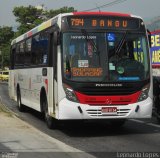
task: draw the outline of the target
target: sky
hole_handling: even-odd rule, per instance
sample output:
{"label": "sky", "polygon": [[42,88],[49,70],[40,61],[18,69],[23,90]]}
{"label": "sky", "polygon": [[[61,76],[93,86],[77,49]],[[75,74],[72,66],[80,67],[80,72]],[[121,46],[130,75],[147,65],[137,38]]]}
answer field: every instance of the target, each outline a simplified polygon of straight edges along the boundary
{"label": "sky", "polygon": [[[58,9],[65,6],[70,7],[74,7],[77,11],[82,11],[94,8],[98,6],[101,6],[112,2],[116,0],[0,0],[0,26],[14,26],[12,27],[18,26],[18,25],[12,12],[15,6],[26,6],[30,5],[35,6],[43,4],[48,10],[53,9]],[[160,0],[122,0],[123,2],[121,3],[102,8],[99,9],[102,11],[117,12],[128,13],[141,16],[141,17],[146,19],[151,18],[158,16],[160,16]],[[92,11],[98,11],[98,9],[94,10]]]}

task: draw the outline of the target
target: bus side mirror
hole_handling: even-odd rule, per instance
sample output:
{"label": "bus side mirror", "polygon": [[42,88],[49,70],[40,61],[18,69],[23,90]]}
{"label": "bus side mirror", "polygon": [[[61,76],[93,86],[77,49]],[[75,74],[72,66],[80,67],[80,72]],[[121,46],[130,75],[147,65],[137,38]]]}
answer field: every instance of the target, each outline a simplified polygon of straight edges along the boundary
{"label": "bus side mirror", "polygon": [[148,37],[149,43],[150,48],[151,46],[151,33],[147,28]]}

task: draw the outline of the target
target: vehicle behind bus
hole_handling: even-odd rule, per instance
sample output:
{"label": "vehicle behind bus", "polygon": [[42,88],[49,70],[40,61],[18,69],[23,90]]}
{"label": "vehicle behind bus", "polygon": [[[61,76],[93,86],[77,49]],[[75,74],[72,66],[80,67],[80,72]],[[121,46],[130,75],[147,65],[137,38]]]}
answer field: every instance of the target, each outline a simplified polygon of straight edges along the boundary
{"label": "vehicle behind bus", "polygon": [[7,70],[2,70],[4,71],[0,71],[0,80],[3,81],[7,81],[8,83],[9,75],[9,71]]}
{"label": "vehicle behind bus", "polygon": [[151,57],[152,61],[153,75],[153,86],[154,102],[154,107],[153,111],[156,116],[159,123],[160,123],[160,30],[156,30],[156,31],[151,32]]}

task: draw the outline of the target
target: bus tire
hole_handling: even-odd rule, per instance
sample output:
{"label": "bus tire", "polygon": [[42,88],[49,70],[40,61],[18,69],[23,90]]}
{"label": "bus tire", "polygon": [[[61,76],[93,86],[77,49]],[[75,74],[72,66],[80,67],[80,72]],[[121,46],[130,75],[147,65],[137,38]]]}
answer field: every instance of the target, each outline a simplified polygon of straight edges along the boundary
{"label": "bus tire", "polygon": [[17,91],[17,105],[20,112],[24,112],[25,111],[25,107],[21,102],[21,94],[19,88]]}
{"label": "bus tire", "polygon": [[49,129],[56,129],[57,127],[57,120],[49,115],[48,108],[48,104],[46,96],[44,100],[43,98],[42,106],[44,110],[44,115],[47,126]]}

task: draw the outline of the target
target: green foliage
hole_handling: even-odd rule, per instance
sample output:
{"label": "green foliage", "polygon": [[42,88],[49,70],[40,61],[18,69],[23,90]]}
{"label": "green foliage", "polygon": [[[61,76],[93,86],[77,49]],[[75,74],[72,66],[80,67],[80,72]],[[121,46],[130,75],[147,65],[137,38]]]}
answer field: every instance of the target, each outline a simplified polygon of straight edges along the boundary
{"label": "green foliage", "polygon": [[31,6],[25,7],[24,6],[16,7],[14,8],[13,13],[15,15],[16,19],[17,22],[20,23],[18,30],[19,34],[22,34],[28,31],[36,26],[40,24],[48,19],[49,19],[61,13],[66,13],[73,12],[77,11],[72,7],[63,7],[59,9],[53,10],[46,10],[46,11],[42,9],[38,9],[33,6],[29,5]]}
{"label": "green foliage", "polygon": [[63,7],[59,9],[55,10],[51,10],[47,12],[46,13],[46,17],[49,18],[47,19],[52,18],[57,15],[61,13],[67,13],[74,12],[78,11],[76,10],[72,7],[65,7],[67,6]]}
{"label": "green foliage", "polygon": [[12,27],[4,26],[5,27],[0,27],[0,46],[3,44],[10,43],[11,38],[13,38],[14,34],[13,30],[12,32]]}
{"label": "green foliage", "polygon": [[[9,60],[10,44],[11,40],[14,36],[14,32],[12,31],[12,27],[4,26],[5,27],[0,27],[0,49],[1,53],[0,58],[0,63],[2,66],[0,67],[8,66],[9,64]],[[2,62],[3,60],[3,64]]]}
{"label": "green foliage", "polygon": [[1,67],[9,66],[10,54],[10,44],[6,43],[8,44],[5,44],[1,45],[0,49],[2,54],[0,57],[0,61],[2,62],[2,55],[3,57],[3,63],[0,63],[3,65]]}
{"label": "green foliage", "polygon": [[24,6],[16,7],[14,8],[13,13],[15,15],[16,19],[17,22],[21,24],[19,25],[18,29],[19,34],[22,34],[33,28],[43,22],[43,19],[39,18],[43,14],[43,10],[35,8],[36,7],[29,5],[31,6],[25,7]]}

